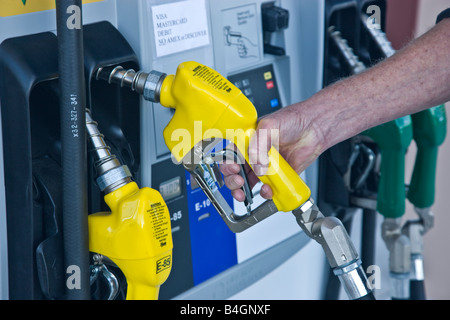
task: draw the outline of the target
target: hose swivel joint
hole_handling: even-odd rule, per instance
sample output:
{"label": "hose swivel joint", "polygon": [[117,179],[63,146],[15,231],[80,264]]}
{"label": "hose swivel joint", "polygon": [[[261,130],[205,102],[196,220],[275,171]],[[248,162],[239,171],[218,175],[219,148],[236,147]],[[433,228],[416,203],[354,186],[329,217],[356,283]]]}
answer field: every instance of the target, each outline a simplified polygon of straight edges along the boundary
{"label": "hose swivel joint", "polygon": [[292,211],[298,223],[306,235],[318,242],[323,248],[331,268],[340,281],[349,298],[353,300],[372,296],[372,290],[365,274],[362,269],[360,260],[352,241],[340,220],[335,217],[328,216],[324,216],[320,211],[316,204],[310,199],[298,208]]}

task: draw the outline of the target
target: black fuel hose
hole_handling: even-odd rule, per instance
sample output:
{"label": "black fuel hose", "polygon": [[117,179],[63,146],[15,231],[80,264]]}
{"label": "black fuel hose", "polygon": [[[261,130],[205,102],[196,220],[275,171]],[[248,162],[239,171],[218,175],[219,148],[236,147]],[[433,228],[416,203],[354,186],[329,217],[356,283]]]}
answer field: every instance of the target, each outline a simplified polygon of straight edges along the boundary
{"label": "black fuel hose", "polygon": [[355,300],[376,300],[375,296],[374,296],[373,292],[371,292],[366,295],[358,299]]}
{"label": "black fuel hose", "polygon": [[424,281],[422,280],[410,280],[410,300],[426,300],[425,285]]}
{"label": "black fuel hose", "polygon": [[82,0],[56,0],[56,16],[58,47],[60,102],[62,170],[63,174],[62,180],[63,192],[63,221],[64,255],[66,278],[66,298],[70,300],[86,300],[90,298],[89,270],[89,257],[87,207],[87,175],[85,117],[86,93],[84,73],[83,37],[82,22]]}

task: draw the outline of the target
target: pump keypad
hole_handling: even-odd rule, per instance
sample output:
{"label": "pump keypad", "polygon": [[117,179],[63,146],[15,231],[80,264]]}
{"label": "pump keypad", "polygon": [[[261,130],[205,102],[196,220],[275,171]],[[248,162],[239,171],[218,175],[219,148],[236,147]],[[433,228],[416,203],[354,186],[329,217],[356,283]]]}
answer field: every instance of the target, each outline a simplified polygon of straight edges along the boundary
{"label": "pump keypad", "polygon": [[227,78],[241,90],[254,105],[258,112],[258,116],[260,116],[271,113],[283,107],[282,106],[281,100],[272,64],[230,76]]}

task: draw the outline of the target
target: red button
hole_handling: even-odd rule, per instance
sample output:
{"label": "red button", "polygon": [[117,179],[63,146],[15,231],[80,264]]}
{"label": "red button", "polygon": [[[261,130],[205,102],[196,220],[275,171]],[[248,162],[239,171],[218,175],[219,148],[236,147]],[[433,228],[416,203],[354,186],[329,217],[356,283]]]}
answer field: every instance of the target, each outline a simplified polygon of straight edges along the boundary
{"label": "red button", "polygon": [[274,88],[274,82],[272,81],[268,81],[267,83],[266,81],[266,86],[269,91],[271,89]]}

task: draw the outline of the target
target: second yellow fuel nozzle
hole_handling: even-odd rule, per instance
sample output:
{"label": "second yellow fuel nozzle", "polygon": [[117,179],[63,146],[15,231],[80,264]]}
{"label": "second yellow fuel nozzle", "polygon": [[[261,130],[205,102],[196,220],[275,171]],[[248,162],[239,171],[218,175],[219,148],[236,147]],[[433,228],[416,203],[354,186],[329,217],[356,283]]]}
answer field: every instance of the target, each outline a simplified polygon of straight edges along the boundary
{"label": "second yellow fuel nozzle", "polygon": [[[299,225],[307,235],[322,245],[331,267],[343,285],[350,299],[373,299],[372,290],[361,267],[361,262],[350,238],[341,221],[333,217],[325,217],[311,199],[310,189],[273,146],[269,151],[269,167],[266,175],[260,178],[262,182],[271,186],[273,193],[273,200],[267,200],[257,208],[251,210],[252,195],[247,183],[245,187],[248,214],[242,216],[235,214],[215,185],[220,179],[215,173],[216,162],[224,159],[239,160],[241,164],[247,162],[251,166],[247,149],[251,138],[257,127],[257,112],[254,106],[240,90],[215,70],[194,61],[180,63],[175,75],[167,75],[157,71],[145,72],[123,69],[120,65],[98,69],[97,78],[128,87],[143,95],[145,99],[154,102],[160,102],[163,106],[176,109],[174,115],[164,131],[164,139],[174,158],[190,172],[213,204],[231,231],[241,232],[279,211],[288,212],[292,211]],[[238,152],[226,150],[214,151],[215,145],[224,139],[236,145]],[[245,178],[245,171],[241,167],[241,175]]]}
{"label": "second yellow fuel nozzle", "polygon": [[[127,281],[126,300],[157,300],[159,295],[159,289],[168,277],[172,266],[172,239],[170,217],[168,209],[160,193],[153,189],[145,187],[141,189],[131,178],[131,174],[127,166],[122,164],[110,151],[97,127],[97,123],[92,120],[90,113],[86,111],[86,126],[94,157],[98,186],[105,194],[104,200],[112,212],[101,212],[89,215],[88,219],[89,227],[89,247],[91,252],[95,253],[94,265],[91,272],[95,277],[99,274],[105,277],[109,284],[110,291],[117,291],[114,277],[109,272],[104,261],[112,261],[123,273]],[[109,298],[115,297],[110,293]]]}

